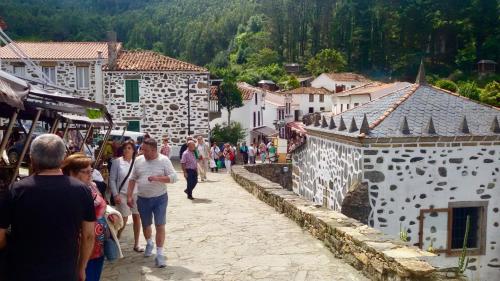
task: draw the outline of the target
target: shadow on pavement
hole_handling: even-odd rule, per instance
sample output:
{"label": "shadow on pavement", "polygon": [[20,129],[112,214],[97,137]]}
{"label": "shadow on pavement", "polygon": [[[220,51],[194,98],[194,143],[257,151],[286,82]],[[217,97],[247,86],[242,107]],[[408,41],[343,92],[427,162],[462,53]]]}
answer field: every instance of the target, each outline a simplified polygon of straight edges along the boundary
{"label": "shadow on pavement", "polygon": [[213,200],[200,198],[196,198],[192,200],[193,203],[198,204],[209,204],[213,202],[211,201]]}
{"label": "shadow on pavement", "polygon": [[[202,276],[202,272],[195,272],[185,267],[179,266],[170,266],[166,265],[168,266],[163,270],[169,271],[168,276],[169,280],[190,280],[194,279],[199,278]],[[157,276],[155,275],[156,271],[154,271],[150,274],[160,279],[157,280],[164,280],[165,276],[163,275]]]}

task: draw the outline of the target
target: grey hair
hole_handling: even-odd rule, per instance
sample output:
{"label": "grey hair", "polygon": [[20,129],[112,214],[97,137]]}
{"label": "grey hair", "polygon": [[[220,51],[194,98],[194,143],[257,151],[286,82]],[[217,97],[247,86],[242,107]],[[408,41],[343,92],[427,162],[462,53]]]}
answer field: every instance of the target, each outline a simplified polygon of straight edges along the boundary
{"label": "grey hair", "polygon": [[31,161],[36,165],[38,169],[42,170],[47,169],[55,169],[60,167],[64,159],[66,151],[66,147],[62,139],[58,135],[52,134],[42,134],[34,139],[31,144],[30,153]]}

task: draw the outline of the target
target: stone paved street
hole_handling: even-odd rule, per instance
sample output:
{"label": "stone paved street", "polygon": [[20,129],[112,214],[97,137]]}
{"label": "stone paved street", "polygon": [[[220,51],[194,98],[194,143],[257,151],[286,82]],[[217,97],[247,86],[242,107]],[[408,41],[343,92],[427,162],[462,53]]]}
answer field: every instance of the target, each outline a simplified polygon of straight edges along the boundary
{"label": "stone paved street", "polygon": [[169,197],[166,252],[168,266],[163,269],[154,268],[154,258],[145,258],[141,255],[132,251],[132,235],[131,224],[127,226],[126,234],[122,239],[122,246],[126,257],[112,264],[106,262],[102,280],[108,281],[149,280],[313,280],[347,280],[352,281],[368,279],[328,251],[323,244],[304,231],[299,226],[244,190],[228,175],[224,173],[215,174],[209,173],[209,182],[199,183],[194,193],[196,200],[192,202],[186,199],[183,191],[185,187],[184,179],[178,183],[169,186]]}

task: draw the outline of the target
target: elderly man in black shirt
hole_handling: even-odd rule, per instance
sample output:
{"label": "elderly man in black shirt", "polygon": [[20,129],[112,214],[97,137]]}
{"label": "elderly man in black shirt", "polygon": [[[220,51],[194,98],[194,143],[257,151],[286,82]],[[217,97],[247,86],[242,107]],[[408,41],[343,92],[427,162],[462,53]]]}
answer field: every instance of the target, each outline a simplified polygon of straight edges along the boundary
{"label": "elderly man in black shirt", "polygon": [[59,136],[51,134],[44,134],[33,140],[30,150],[31,160],[35,174],[15,183],[12,188],[10,194],[0,204],[0,247],[5,239],[6,229],[11,225],[12,237],[8,240],[9,255],[8,280],[26,281],[31,280],[45,281],[54,280],[85,280],[85,267],[93,249],[95,214],[93,200],[89,188],[81,182],[68,176],[63,175],[60,167],[65,155],[65,145]]}

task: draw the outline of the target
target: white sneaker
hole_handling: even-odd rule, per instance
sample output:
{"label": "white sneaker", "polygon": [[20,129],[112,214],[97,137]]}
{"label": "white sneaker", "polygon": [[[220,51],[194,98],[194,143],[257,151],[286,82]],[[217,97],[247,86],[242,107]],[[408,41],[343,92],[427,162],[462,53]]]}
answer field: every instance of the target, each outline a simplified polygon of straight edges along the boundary
{"label": "white sneaker", "polygon": [[151,257],[152,255],[153,250],[154,248],[154,244],[146,244],[144,255],[146,257]]}

